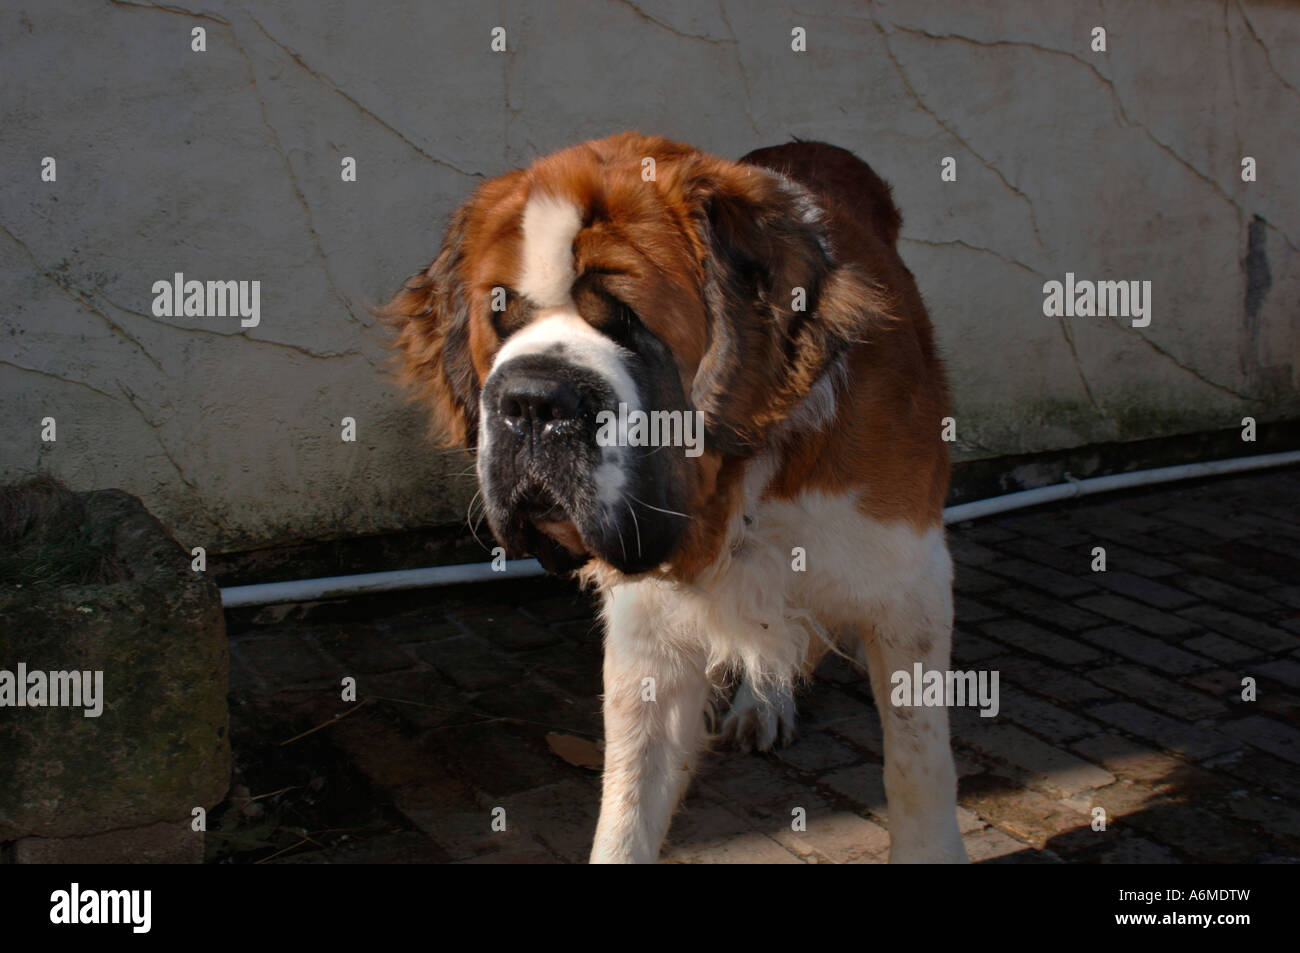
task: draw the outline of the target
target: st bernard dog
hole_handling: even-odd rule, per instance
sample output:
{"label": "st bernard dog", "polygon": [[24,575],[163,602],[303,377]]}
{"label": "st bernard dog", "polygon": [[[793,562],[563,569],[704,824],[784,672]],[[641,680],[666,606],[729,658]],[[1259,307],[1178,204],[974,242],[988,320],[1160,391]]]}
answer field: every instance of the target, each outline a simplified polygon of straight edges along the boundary
{"label": "st bernard dog", "polygon": [[[889,702],[892,673],[948,669],[952,623],[951,564],[941,519],[950,466],[940,429],[948,407],[947,386],[922,298],[895,248],[901,221],[886,184],[852,153],[821,142],[797,141],[728,161],[663,138],[625,133],[574,146],[484,183],[452,217],[440,255],[378,312],[392,325],[402,375],[429,408],[445,441],[473,449],[487,523],[510,557],[534,554],[545,567],[597,587],[603,601],[605,768],[592,862],[654,862],[707,736],[711,701],[719,684],[738,684],[720,733],[762,750],[793,739],[793,686],[830,650],[848,649],[866,662],[883,729],[891,862],[965,862],[956,816],[956,779],[944,707],[895,707]],[[599,438],[602,424],[620,411],[702,421],[703,450]]]}

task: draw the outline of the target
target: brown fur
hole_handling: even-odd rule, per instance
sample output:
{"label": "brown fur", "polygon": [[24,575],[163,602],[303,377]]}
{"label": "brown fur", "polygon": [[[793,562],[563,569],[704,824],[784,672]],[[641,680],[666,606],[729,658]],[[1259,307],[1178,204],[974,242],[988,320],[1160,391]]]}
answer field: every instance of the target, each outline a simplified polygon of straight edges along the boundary
{"label": "brown fur", "polygon": [[[448,443],[473,445],[477,423],[477,393],[500,343],[488,313],[492,287],[513,285],[520,269],[522,212],[534,190],[570,199],[587,213],[574,243],[575,267],[628,303],[675,355],[684,393],[706,417],[706,452],[691,463],[691,527],[670,566],[675,577],[690,580],[712,562],[741,503],[744,462],[765,447],[768,437],[837,359],[844,359],[849,385],[837,395],[835,422],[820,432],[785,436],[769,497],[792,498],[806,491],[861,490],[861,510],[877,520],[906,520],[921,528],[939,524],[948,480],[948,454],[939,432],[948,407],[947,389],[924,304],[894,245],[901,221],[884,182],[850,153],[822,143],[797,142],[752,153],[740,162],[723,160],[666,139],[625,133],[567,149],[483,185],[453,217],[443,249],[431,266],[411,279],[379,314],[393,326],[404,378],[433,412],[435,425]],[[775,170],[812,192],[825,213],[820,222],[805,221],[796,195],[757,166]],[[796,286],[808,292],[808,310],[792,311],[791,293]],[[643,159],[655,158],[655,181],[642,180]]]}

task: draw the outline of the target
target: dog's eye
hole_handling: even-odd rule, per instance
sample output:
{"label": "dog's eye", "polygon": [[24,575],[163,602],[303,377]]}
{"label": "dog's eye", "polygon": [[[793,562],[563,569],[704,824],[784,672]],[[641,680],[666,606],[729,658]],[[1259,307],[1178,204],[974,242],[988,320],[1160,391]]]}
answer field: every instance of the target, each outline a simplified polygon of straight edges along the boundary
{"label": "dog's eye", "polygon": [[519,294],[512,289],[502,286],[494,286],[489,297],[489,318],[498,337],[504,340],[525,324],[527,319],[527,304]]}

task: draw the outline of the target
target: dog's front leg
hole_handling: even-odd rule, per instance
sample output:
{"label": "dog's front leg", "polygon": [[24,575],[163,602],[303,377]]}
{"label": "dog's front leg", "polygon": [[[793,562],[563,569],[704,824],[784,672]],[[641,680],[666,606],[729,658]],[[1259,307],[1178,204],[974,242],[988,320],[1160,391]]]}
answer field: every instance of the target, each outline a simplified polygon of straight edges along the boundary
{"label": "dog's front leg", "polygon": [[619,586],[607,593],[604,681],[605,762],[601,808],[591,858],[592,863],[653,863],[657,858],[673,812],[691,780],[703,731],[705,710],[711,688],[705,673],[703,652],[695,645],[667,641],[655,605],[653,584]]}

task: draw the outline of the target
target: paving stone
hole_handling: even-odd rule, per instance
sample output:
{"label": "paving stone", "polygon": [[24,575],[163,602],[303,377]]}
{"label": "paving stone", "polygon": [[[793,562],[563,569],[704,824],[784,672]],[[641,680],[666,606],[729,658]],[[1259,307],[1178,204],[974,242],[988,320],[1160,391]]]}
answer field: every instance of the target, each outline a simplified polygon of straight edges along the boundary
{"label": "paving stone", "polygon": [[665,858],[665,862],[712,864],[780,864],[803,863],[798,857],[766,835],[758,832],[748,832],[702,849],[674,850]]}
{"label": "paving stone", "polygon": [[1023,620],[1011,619],[983,623],[978,627],[983,634],[1021,650],[1071,665],[1098,659],[1101,655],[1090,646],[1051,632]]}
{"label": "paving stone", "polygon": [[536,650],[518,654],[515,658],[529,669],[537,672],[573,696],[586,696],[602,691],[603,686],[601,652],[599,645],[593,647],[565,642]]}
{"label": "paving stone", "polygon": [[1191,687],[1218,697],[1233,695],[1239,695],[1242,690],[1242,673],[1221,669],[1214,669],[1183,678],[1181,682]]}
{"label": "paving stone", "polygon": [[[1189,634],[1199,628],[1186,619],[1170,613],[1154,609],[1118,595],[1107,593],[1078,600],[1077,605],[1125,624],[1134,626],[1154,635],[1173,636]],[[1193,610],[1182,610],[1184,615]]]}
{"label": "paving stone", "polygon": [[1091,818],[1058,799],[1033,790],[1021,790],[1010,792],[995,790],[985,797],[978,792],[964,792],[961,800],[965,807],[1025,844],[1041,849],[1053,838],[1064,832],[1087,826],[1091,823]]}
{"label": "paving stone", "polygon": [[1268,550],[1254,545],[1246,540],[1228,542],[1215,548],[1215,554],[1226,560],[1253,570],[1263,575],[1270,575],[1282,582],[1293,582],[1300,578],[1300,559],[1295,557],[1294,547],[1287,543],[1281,543]]}
{"label": "paving stone", "polygon": [[1122,695],[1138,699],[1157,709],[1190,721],[1213,717],[1224,713],[1225,708],[1222,702],[1163,678],[1144,668],[1124,664],[1093,670],[1087,674],[1090,679]]}
{"label": "paving stone", "polygon": [[396,643],[404,644],[437,641],[442,639],[459,637],[465,634],[461,627],[439,615],[421,614],[375,621],[375,626],[379,632],[388,636]]}
{"label": "paving stone", "polygon": [[839,721],[827,727],[827,732],[865,750],[878,761],[883,759],[883,738],[879,718],[873,714],[867,714],[862,716]]}
{"label": "paving stone", "polygon": [[1161,671],[1177,674],[1183,674],[1208,668],[1210,663],[1163,641],[1119,626],[1110,626],[1081,633],[1080,638],[1112,653]]}
{"label": "paving stone", "polygon": [[376,627],[368,625],[346,624],[346,625],[314,627],[310,630],[320,648],[339,662],[351,675],[379,673],[413,668],[417,662],[415,657],[398,646],[389,634],[378,631]]}
{"label": "paving stone", "polygon": [[1005,646],[989,640],[963,629],[954,631],[952,653],[953,659],[967,665],[971,663],[997,655],[1006,651]]}
{"label": "paving stone", "polygon": [[971,540],[959,538],[950,539],[951,554],[955,563],[971,566],[977,568],[984,568],[993,563],[1006,558],[1002,552],[980,544]]}
{"label": "paving stone", "polygon": [[995,518],[963,523],[948,530],[950,534],[972,542],[988,545],[996,544],[1003,541],[1016,538],[1021,535],[1001,525],[1001,521]]}
{"label": "paving stone", "polygon": [[825,684],[814,684],[813,689],[798,697],[798,710],[799,724],[809,729],[822,729],[838,721],[857,717],[874,710],[874,706],[869,702],[848,693],[842,689]]}
{"label": "paving stone", "polygon": [[819,773],[827,769],[857,762],[861,757],[859,753],[835,740],[826,733],[818,732],[797,739],[793,745],[777,750],[774,755],[797,770],[806,773]]}
{"label": "paving stone", "polygon": [[776,841],[806,862],[839,864],[859,862],[865,859],[887,857],[891,840],[886,829],[871,821],[850,812],[842,811],[831,811],[809,815],[806,819],[806,831],[778,830],[772,835]]}
{"label": "paving stone", "polygon": [[[277,865],[346,864],[440,864],[457,862],[426,835],[417,831],[401,831],[370,837],[364,840],[346,840],[326,849],[292,854],[266,862]],[[553,863],[555,859],[549,856],[545,862]]]}
{"label": "paving stone", "polygon": [[1123,831],[1113,843],[1109,844],[1096,856],[1097,862],[1103,864],[1171,864],[1180,862],[1180,858],[1174,851],[1143,836],[1129,831]]}
{"label": "paving stone", "polygon": [[1274,589],[1280,585],[1281,581],[1247,566],[1237,564],[1213,554],[1195,549],[1188,549],[1171,543],[1171,550],[1166,553],[1169,560],[1198,573],[1252,592],[1263,592]]}
{"label": "paving stone", "polygon": [[497,799],[567,779],[587,777],[585,769],[571,766],[549,750],[544,741],[545,729],[531,726],[518,726],[500,722],[486,722],[433,731],[429,737],[436,758],[486,797]]}
{"label": "paving stone", "polygon": [[1122,822],[1143,831],[1157,841],[1181,851],[1202,863],[1243,863],[1252,861],[1256,856],[1270,847],[1269,841],[1253,834],[1246,826],[1229,821],[1220,813],[1182,802],[1159,801],[1123,817]]}
{"label": "paving stone", "polygon": [[985,569],[1014,581],[1018,584],[1028,584],[1058,598],[1069,599],[1092,592],[1097,588],[1086,568],[1081,574],[1069,575],[1040,564],[1021,559],[1005,559],[1000,562],[988,565]]}
{"label": "paving stone", "polygon": [[599,702],[593,699],[576,699],[538,680],[529,680],[518,684],[492,688],[474,695],[471,705],[474,709],[497,717],[515,719],[523,723],[537,725],[545,730],[580,735],[603,735],[603,723]]}
{"label": "paving stone", "polygon": [[1246,671],[1251,674],[1257,674],[1274,681],[1279,682],[1294,688],[1300,688],[1300,663],[1289,659],[1281,659],[1263,663],[1254,663],[1246,666]]}
{"label": "paving stone", "polygon": [[969,597],[958,594],[954,601],[954,614],[956,622],[960,624],[969,624],[979,622],[998,617],[1004,614],[1004,610],[981,603]]}
{"label": "paving stone", "polygon": [[1230,777],[1244,779],[1252,790],[1266,790],[1284,797],[1292,804],[1300,804],[1300,767],[1262,751],[1251,748],[1240,752],[1234,757],[1225,756],[1221,764],[1216,764],[1216,770]]}
{"label": "paving stone", "polygon": [[1103,766],[1118,777],[1139,781],[1154,789],[1176,783],[1195,768],[1186,761],[1111,732],[1104,732],[1070,743],[1070,749],[1089,761]]}
{"label": "paving stone", "polygon": [[437,671],[426,665],[410,670],[358,677],[357,691],[359,700],[378,699],[381,706],[416,728],[425,729],[480,720],[481,716],[472,714],[473,706],[456,687]]}
{"label": "paving stone", "polygon": [[478,855],[465,860],[455,861],[456,864],[507,864],[511,865],[522,864],[530,865],[556,863],[553,855],[541,848],[531,849],[524,848],[517,850],[502,850]]}
{"label": "paving stone", "polygon": [[1012,686],[999,686],[1000,701],[999,718],[1004,718],[1054,742],[1060,743],[1094,733],[1100,727],[1097,723]]}
{"label": "paving stone", "polygon": [[413,650],[421,659],[434,667],[462,689],[479,690],[495,686],[516,683],[524,671],[518,664],[478,639],[470,636],[461,637],[416,645]]}
{"label": "paving stone", "polygon": [[776,758],[729,752],[724,756],[717,752],[702,765],[697,782],[698,787],[709,795],[730,805],[741,815],[763,822],[763,829],[769,829],[772,821],[787,823],[795,806],[810,812],[830,808],[830,802],[807,783],[791,777]]}
{"label": "paving stone", "polygon": [[1300,811],[1282,802],[1276,798],[1243,797],[1229,798],[1226,802],[1229,813],[1240,820],[1253,823],[1267,835],[1283,841],[1292,847],[1300,845]]}
{"label": "paving stone", "polygon": [[1164,578],[1181,572],[1180,566],[1129,546],[1111,543],[1105,546],[1108,570],[1122,570],[1147,578],[1159,578],[1166,582],[1173,584],[1173,580]]}
{"label": "paving stone", "polygon": [[563,639],[563,635],[536,622],[517,611],[499,606],[465,608],[449,614],[451,618],[494,646],[511,652],[538,648],[559,642]]}
{"label": "paving stone", "polygon": [[599,608],[599,599],[589,593],[571,593],[528,602],[520,607],[520,611],[537,622],[545,624],[575,620],[594,620]]}
{"label": "paving stone", "polygon": [[1096,583],[1100,586],[1138,600],[1154,607],[1167,610],[1179,608],[1195,603],[1198,598],[1180,590],[1129,572],[1117,571],[1098,572],[1094,576]]}
{"label": "paving stone", "polygon": [[1067,706],[1076,706],[1086,702],[1114,698],[1114,693],[1078,675],[1034,659],[1017,656],[1002,656],[982,662],[990,670],[998,670],[1002,678]]}
{"label": "paving stone", "polygon": [[1237,662],[1258,656],[1260,652],[1258,648],[1246,645],[1215,633],[1207,633],[1185,641],[1181,644],[1186,648],[1221,662]]}
{"label": "paving stone", "polygon": [[1058,795],[1067,796],[1112,783],[1115,779],[1109,772],[1082,760],[1013,726],[1007,725],[992,725],[980,731],[963,735],[962,742],[1015,769],[1033,785]]}
{"label": "paving stone", "polygon": [[971,863],[986,862],[1022,853],[1030,848],[994,827],[967,835],[963,839]]}
{"label": "paving stone", "polygon": [[1178,611],[1178,615],[1197,624],[1210,631],[1230,637],[1268,652],[1283,652],[1300,646],[1300,640],[1284,631],[1235,613],[1209,606],[1197,606]]}
{"label": "paving stone", "polygon": [[599,811],[600,787],[598,779],[591,780],[567,779],[551,784],[501,798],[508,826],[516,826],[522,835],[541,842],[562,859],[570,863],[586,863],[590,854]]}
{"label": "paving stone", "polygon": [[999,548],[1005,552],[1046,566],[1073,577],[1089,573],[1092,561],[1091,546],[1083,544],[1067,548],[1061,548],[1034,537],[1023,537],[1000,545]]}
{"label": "paving stone", "polygon": [[1252,592],[1206,574],[1183,571],[1166,578],[1162,581],[1187,593],[1195,594],[1203,601],[1213,603],[1232,612],[1247,607],[1273,610],[1279,606],[1275,601],[1257,592]]}
{"label": "paving stone", "polygon": [[231,654],[270,686],[288,686],[338,684],[338,680],[346,673],[338,663],[317,651],[292,633],[260,635],[256,637],[239,639],[231,642]]}
{"label": "paving stone", "polygon": [[957,562],[954,567],[954,589],[960,593],[988,593],[1010,588],[1012,584],[1007,580],[979,569]]}
{"label": "paving stone", "polygon": [[1225,723],[1222,727],[1224,733],[1284,759],[1293,764],[1300,764],[1300,731],[1268,718],[1260,716],[1250,716]]}
{"label": "paving stone", "polygon": [[1268,599],[1295,609],[1300,609],[1300,585],[1284,585],[1270,588],[1266,593]]}
{"label": "paving stone", "polygon": [[1092,706],[1086,711],[1089,715],[1169,750],[1194,759],[1207,758],[1239,747],[1239,742],[1207,727],[1194,725],[1150,710],[1128,701],[1121,701]]}
{"label": "paving stone", "polygon": [[1104,625],[1108,621],[1105,617],[1027,588],[1018,588],[989,594],[988,599],[1006,608],[1057,628],[1074,633]]}
{"label": "paving stone", "polygon": [[1158,511],[1152,515],[1158,518],[1182,524],[1202,532],[1206,532],[1227,539],[1237,539],[1251,534],[1252,529],[1237,522],[1219,517],[1213,514],[1208,507],[1202,504],[1196,504],[1190,506],[1174,507]]}
{"label": "paving stone", "polygon": [[828,772],[819,779],[819,783],[836,792],[862,810],[868,811],[878,819],[887,822],[887,801],[883,779],[883,766],[876,764],[863,764]]}

